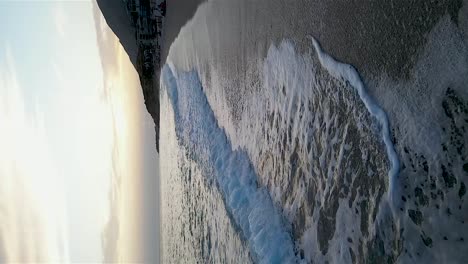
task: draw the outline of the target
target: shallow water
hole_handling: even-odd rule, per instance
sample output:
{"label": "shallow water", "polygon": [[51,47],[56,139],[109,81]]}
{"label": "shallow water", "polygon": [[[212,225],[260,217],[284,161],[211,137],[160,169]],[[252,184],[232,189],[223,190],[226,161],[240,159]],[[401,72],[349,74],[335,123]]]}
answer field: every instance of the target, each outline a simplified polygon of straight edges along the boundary
{"label": "shallow water", "polygon": [[161,259],[163,263],[247,263],[251,262],[249,250],[232,224],[228,213],[225,209],[222,196],[210,177],[200,169],[201,164],[197,164],[192,158],[191,151],[178,142],[176,134],[176,128],[174,114],[167,94],[163,93],[161,98],[164,124],[161,128],[161,135],[165,140],[161,142],[161,153],[164,157],[161,163],[161,171],[164,175],[161,179],[161,194],[162,198],[161,210],[164,215],[161,224],[162,228]]}

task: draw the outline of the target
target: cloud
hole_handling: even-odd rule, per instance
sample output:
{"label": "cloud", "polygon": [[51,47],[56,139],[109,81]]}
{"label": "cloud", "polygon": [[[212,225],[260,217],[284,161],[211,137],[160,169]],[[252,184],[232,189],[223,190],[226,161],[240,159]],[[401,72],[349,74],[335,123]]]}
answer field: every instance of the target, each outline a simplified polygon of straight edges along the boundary
{"label": "cloud", "polygon": [[[118,148],[116,147],[117,143],[115,141],[114,146],[112,153],[112,168],[111,187],[109,191],[110,215],[107,223],[101,235],[102,247],[104,254],[104,262],[109,263],[113,263],[118,262],[117,256],[120,233],[120,226],[118,214],[119,214],[119,210],[118,206],[119,202],[119,193],[121,189],[121,185],[120,180],[121,180],[120,169],[118,168],[119,158]],[[114,134],[116,133],[114,126]]]}
{"label": "cloud", "polygon": [[63,72],[61,68],[56,62],[52,61],[51,64],[56,77],[60,84],[66,84],[66,80],[64,76]]}
{"label": "cloud", "polygon": [[54,19],[55,27],[60,36],[63,37],[66,35],[66,30],[65,30],[67,22],[67,17],[63,8],[60,3],[56,6],[54,14]]}
{"label": "cloud", "polygon": [[120,249],[124,235],[121,231],[123,224],[120,220],[122,197],[122,186],[123,168],[119,165],[124,162],[119,149],[118,134],[119,132],[116,123],[115,103],[112,99],[113,91],[116,87],[116,77],[119,69],[117,57],[116,40],[111,31],[108,27],[105,20],[95,2],[93,2],[93,12],[97,36],[97,40],[103,73],[102,93],[101,98],[111,105],[111,110],[113,129],[113,139],[111,185],[108,195],[109,199],[109,208],[110,208],[108,220],[102,232],[101,237],[103,256],[103,262],[108,263],[118,263],[121,259]]}
{"label": "cloud", "polygon": [[43,120],[39,111],[29,112],[25,109],[26,101],[23,96],[14,65],[14,59],[9,48],[4,51],[4,60],[0,60],[0,204],[0,262],[68,262],[68,256],[65,197],[63,191],[63,183],[59,177],[48,148],[46,132],[44,128]]}
{"label": "cloud", "polygon": [[[110,213],[108,221],[102,233],[102,245],[104,256],[103,262],[134,262],[159,263],[159,235],[158,230],[159,226],[157,214],[159,204],[155,198],[158,194],[156,158],[154,124],[144,105],[141,87],[137,74],[119,40],[107,24],[97,4],[93,3],[95,25],[98,45],[104,77],[103,90],[104,97],[111,106],[114,128],[113,172],[111,188],[109,194]],[[148,137],[153,141],[146,140],[145,134],[149,128],[151,133]],[[153,126],[144,126],[149,119]],[[145,147],[152,148],[152,152],[145,152]],[[146,169],[146,164],[151,164],[150,169]]]}

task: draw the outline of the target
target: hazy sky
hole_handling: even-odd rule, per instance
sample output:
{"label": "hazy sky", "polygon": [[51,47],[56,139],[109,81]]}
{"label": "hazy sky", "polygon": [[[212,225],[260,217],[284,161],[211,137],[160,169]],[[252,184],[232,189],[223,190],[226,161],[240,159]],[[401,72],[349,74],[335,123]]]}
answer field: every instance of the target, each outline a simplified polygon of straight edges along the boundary
{"label": "hazy sky", "polygon": [[0,262],[11,261],[24,262],[30,260],[70,262],[101,261],[113,254],[112,260],[150,261],[158,257],[157,232],[157,157],[154,141],[154,125],[144,106],[137,75],[124,51],[90,1],[12,1],[0,0],[0,232]]}

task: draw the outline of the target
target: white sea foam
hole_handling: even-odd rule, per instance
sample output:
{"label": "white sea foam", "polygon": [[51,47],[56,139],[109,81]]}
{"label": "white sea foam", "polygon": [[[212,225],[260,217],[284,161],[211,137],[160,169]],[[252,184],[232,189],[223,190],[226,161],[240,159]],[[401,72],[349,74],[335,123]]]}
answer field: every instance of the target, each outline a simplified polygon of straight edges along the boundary
{"label": "white sea foam", "polygon": [[[336,263],[347,262],[350,258],[347,238],[351,237],[355,242],[360,241],[364,244],[375,237],[374,219],[372,217],[373,210],[378,210],[378,205],[374,202],[381,186],[372,186],[368,195],[352,196],[351,191],[339,203],[339,208],[336,214],[336,228],[328,244],[329,249],[326,255],[322,253],[317,234],[320,229],[320,213],[330,207],[333,200],[339,198],[333,196],[334,190],[341,190],[345,184],[351,188],[358,174],[363,173],[368,177],[381,177],[389,170],[384,162],[378,161],[374,170],[366,165],[370,157],[385,157],[385,147],[379,145],[381,138],[375,138],[371,127],[373,123],[369,118],[372,114],[366,107],[364,100],[345,84],[346,80],[330,73],[336,80],[330,80],[325,76],[318,76],[317,65],[308,55],[297,54],[292,43],[284,40],[278,47],[272,45],[265,60],[259,66],[261,87],[250,87],[250,92],[257,91],[245,104],[249,106],[245,111],[237,130],[233,129],[230,118],[219,118],[229,112],[226,105],[222,86],[210,87],[205,90],[215,113],[214,123],[226,129],[230,150],[234,144],[234,149],[246,149],[254,167],[247,169],[258,173],[262,185],[268,188],[269,194],[277,206],[282,206],[282,212],[291,223],[305,206],[314,206],[313,212],[308,211],[300,238],[295,242],[297,247],[304,250],[306,260],[330,261]],[[206,85],[220,83],[220,77],[216,69],[210,69],[211,79],[200,80]],[[355,213],[363,199],[369,200],[369,211]],[[193,119],[182,122],[178,119],[180,126],[185,126],[186,130],[194,126]],[[191,95],[192,101],[180,103],[182,109],[195,102]],[[361,231],[361,218],[367,219],[368,225]],[[198,135],[189,142],[198,146],[200,139]],[[359,142],[367,147],[361,148],[358,142],[349,143],[354,138],[359,138]],[[358,160],[354,160],[353,153],[360,148]],[[358,254],[358,243],[352,246],[354,254]],[[194,152],[213,152],[204,150],[195,146]],[[239,188],[229,193],[238,193],[243,196],[243,191]],[[204,109],[208,102],[201,102],[197,107]],[[236,182],[241,180],[232,179],[231,186],[239,186]],[[244,167],[241,160],[230,161]],[[304,176],[296,175],[294,171],[303,171]],[[214,159],[219,164],[223,163],[224,158]],[[294,153],[298,153],[298,161],[294,162]],[[315,185],[311,198],[309,189]],[[288,187],[292,185],[292,193],[288,193]],[[187,88],[177,90],[186,93]],[[246,83],[255,83],[250,80],[245,80]],[[178,74],[173,66],[173,74]],[[362,233],[370,234],[363,238]],[[233,203],[232,208],[240,205]],[[211,130],[205,127],[205,133]],[[183,76],[176,76],[179,81]],[[257,246],[262,241],[256,240]],[[200,160],[211,160],[205,157]],[[353,204],[350,209],[348,203]]]}
{"label": "white sea foam", "polygon": [[[306,261],[345,263],[351,258],[350,247],[357,256],[359,245],[373,239],[375,232],[373,213],[379,207],[374,203],[387,188],[381,182],[387,178],[388,165],[385,147],[371,114],[367,110],[356,91],[343,81],[327,74],[310,54],[297,53],[292,42],[284,39],[278,46],[271,45],[265,58],[259,66],[260,78],[259,87],[251,87],[251,91],[257,91],[247,99],[246,108],[236,131],[228,133],[238,148],[245,148],[252,160],[262,185],[267,187],[275,203],[281,207],[284,215],[293,225],[296,247],[303,250]],[[334,228],[324,231],[322,223],[326,217]],[[332,211],[336,200],[339,205],[336,213],[324,216],[323,212]],[[367,211],[360,211],[360,205],[365,199],[369,205]],[[360,185],[362,181],[371,182],[365,190]],[[326,232],[329,240],[325,246],[323,236]],[[350,245],[347,238],[352,238],[356,244]],[[362,218],[366,219],[367,225],[361,225]],[[324,247],[328,247],[328,253],[321,252]],[[216,107],[214,111],[223,111]],[[251,79],[246,83],[254,83]]]}
{"label": "white sea foam", "polygon": [[388,190],[389,200],[393,202],[395,197],[392,197],[395,191],[397,178],[400,166],[399,159],[394,147],[391,136],[389,121],[386,113],[371,97],[366,91],[365,86],[359,75],[359,74],[353,66],[338,61],[323,51],[320,45],[316,39],[310,36],[310,38],[316,51],[321,64],[335,78],[342,79],[349,82],[357,91],[362,101],[365,105],[368,111],[377,119],[380,124],[381,128],[382,137],[386,147],[387,154],[391,164],[391,167],[388,173],[388,181],[389,185]]}
{"label": "white sea foam", "polygon": [[295,262],[296,258],[293,248],[293,243],[287,229],[284,225],[280,212],[276,209],[266,189],[258,186],[257,177],[250,161],[245,152],[239,150],[233,151],[231,144],[224,132],[218,125],[213,112],[202,89],[197,72],[178,72],[166,65],[162,71],[162,87],[166,89],[173,107],[176,133],[180,144],[186,148],[194,160],[198,162],[204,175],[213,175],[223,195],[226,208],[232,215],[235,223],[240,229],[256,258],[262,263],[286,263]]}
{"label": "white sea foam", "polygon": [[[403,207],[404,211],[399,217],[400,227],[404,230],[401,235],[404,240],[405,251],[398,258],[399,263],[463,263],[468,257],[465,244],[455,238],[468,237],[468,229],[465,228],[468,211],[465,197],[461,198],[459,192],[461,184],[466,184],[466,175],[462,169],[466,152],[459,155],[456,149],[458,145],[450,143],[455,128],[463,129],[462,115],[454,116],[457,125],[452,125],[443,108],[444,101],[448,100],[446,93],[449,87],[465,103],[468,99],[468,43],[460,32],[468,27],[456,26],[447,13],[426,36],[427,41],[415,61],[409,79],[396,81],[384,75],[373,81],[373,92],[379,95],[379,104],[385,108],[388,115],[395,125],[396,147],[400,155],[401,163],[405,165],[400,172],[401,186],[407,186],[402,193],[408,200]],[[457,179],[457,184],[448,189],[444,180],[442,166]],[[408,210],[418,210],[424,218],[419,226],[408,216]],[[427,205],[421,205],[415,197],[415,188],[420,188],[425,196],[430,197]],[[426,246],[421,239],[422,236],[430,237],[432,241],[431,247]],[[458,139],[466,145],[468,138],[466,133]],[[447,213],[451,209],[451,214]]]}

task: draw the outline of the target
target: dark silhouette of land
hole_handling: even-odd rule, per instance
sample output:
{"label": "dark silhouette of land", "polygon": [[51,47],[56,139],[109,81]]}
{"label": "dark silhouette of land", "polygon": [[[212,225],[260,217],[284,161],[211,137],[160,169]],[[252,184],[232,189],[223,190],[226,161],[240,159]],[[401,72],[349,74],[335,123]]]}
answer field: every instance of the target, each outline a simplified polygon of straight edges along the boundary
{"label": "dark silhouette of land", "polygon": [[119,39],[122,45],[139,75],[146,107],[153,119],[155,124],[156,140],[156,148],[159,152],[159,116],[160,112],[159,99],[159,78],[161,63],[162,22],[166,4],[165,0],[129,0],[125,1],[102,0],[98,0],[97,3],[106,20],[107,23]]}

